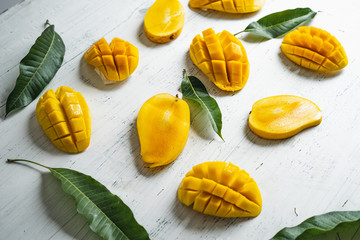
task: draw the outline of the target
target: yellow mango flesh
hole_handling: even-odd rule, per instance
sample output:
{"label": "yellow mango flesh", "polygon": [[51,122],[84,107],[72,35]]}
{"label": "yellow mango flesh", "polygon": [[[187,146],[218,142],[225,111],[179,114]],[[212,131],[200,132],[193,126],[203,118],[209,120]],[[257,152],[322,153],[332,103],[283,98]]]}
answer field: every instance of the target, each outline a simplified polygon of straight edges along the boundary
{"label": "yellow mango flesh", "polygon": [[39,123],[44,132],[56,147],[63,151],[70,153],[76,153],[84,151],[89,146],[91,134],[91,123],[90,112],[84,97],[79,92],[75,92],[72,88],[62,86],[58,88],[56,92],[51,89],[44,93],[44,95],[38,101],[36,109],[36,115]]}
{"label": "yellow mango flesh", "polygon": [[189,3],[190,7],[195,8],[210,9],[219,11],[223,12],[236,13],[245,13],[254,12],[259,10],[264,6],[265,2],[265,0],[190,0]]}
{"label": "yellow mango flesh", "polygon": [[217,162],[206,162],[195,166],[185,176],[179,186],[178,191],[178,197],[181,202],[188,206],[193,205],[193,209],[208,215],[211,215],[221,217],[254,217],[260,214],[262,206],[262,201],[260,192],[255,181],[251,178],[247,172],[232,164],[233,163]]}
{"label": "yellow mango flesh", "polygon": [[150,7],[145,16],[144,23],[144,29],[147,37],[152,41],[158,43],[165,43],[177,38],[180,34],[184,25],[185,19],[185,12],[183,7],[178,0],[156,0],[154,4]]}
{"label": "yellow mango flesh", "polygon": [[299,65],[316,71],[327,72],[339,70],[348,65],[348,59],[344,49],[336,38],[326,31],[319,28],[303,26],[296,30],[295,30],[285,35],[284,39],[281,45],[281,50],[290,60]]}
{"label": "yellow mango flesh", "polygon": [[190,46],[190,56],[194,64],[219,88],[226,91],[237,91],[243,88],[248,80],[250,68],[246,52],[240,40],[227,31],[223,31],[217,34],[210,28],[202,32],[203,34],[203,38],[199,35],[195,36]]}
{"label": "yellow mango flesh", "polygon": [[249,127],[255,134],[263,138],[270,139],[282,139],[290,137],[298,133],[304,129],[320,124],[322,117],[320,109],[310,100],[296,96],[286,95],[280,95],[278,96],[268,97],[260,100],[255,103],[249,116]]}
{"label": "yellow mango flesh", "polygon": [[84,54],[84,58],[90,65],[94,66],[97,72],[106,84],[113,83],[117,81],[123,81],[134,72],[138,65],[139,57],[138,49],[130,43],[121,39],[117,38],[113,38],[113,39],[109,46],[106,40],[103,38],[97,42],[92,45]]}
{"label": "yellow mango flesh", "polygon": [[168,164],[175,160],[182,151],[185,146],[188,137],[190,124],[190,111],[187,103],[183,100],[166,93],[162,93],[154,96],[145,102],[138,113],[137,122],[137,127],[141,148],[141,155],[143,160],[151,168]]}

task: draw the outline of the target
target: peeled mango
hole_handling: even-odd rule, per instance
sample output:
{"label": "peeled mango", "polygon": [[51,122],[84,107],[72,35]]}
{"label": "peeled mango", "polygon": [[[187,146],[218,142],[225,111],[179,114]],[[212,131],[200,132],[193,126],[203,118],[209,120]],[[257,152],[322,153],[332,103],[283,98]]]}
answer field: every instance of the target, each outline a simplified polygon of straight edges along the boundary
{"label": "peeled mango", "polygon": [[248,80],[250,68],[249,63],[245,49],[239,39],[227,31],[225,30],[220,33],[216,34],[213,29],[210,28],[202,32],[203,36],[202,38],[199,34],[195,36],[190,46],[190,56],[195,65],[219,88],[226,91],[237,91],[243,88]]}
{"label": "peeled mango", "polygon": [[322,115],[320,109],[316,104],[309,100],[301,97],[289,95],[279,95],[262,99],[254,103],[249,118],[249,128],[257,135],[266,139],[282,139],[290,137],[307,128],[320,124],[322,120]]}
{"label": "peeled mango", "polygon": [[215,161],[217,162],[204,162],[193,167],[186,175],[183,179],[178,189],[178,197],[181,202],[188,206],[193,205],[193,209],[199,212],[210,215],[221,217],[254,217],[260,214],[262,207],[262,201],[260,192],[256,183],[249,175],[246,171],[242,170],[238,167],[230,163]]}
{"label": "peeled mango", "polygon": [[139,56],[138,50],[135,46],[128,42],[118,38],[113,38],[109,46],[106,40],[102,38],[91,46],[85,53],[84,56],[85,60],[91,65],[94,66],[97,73],[101,78],[105,84],[109,84],[124,80],[132,74],[138,66]]}
{"label": "peeled mango", "polygon": [[248,13],[257,11],[261,9],[264,5],[265,4],[265,0],[190,0],[189,3],[190,7],[195,8],[210,9],[224,12],[235,13]]}
{"label": "peeled mango", "polygon": [[91,134],[91,120],[89,108],[83,96],[69,87],[61,86],[54,92],[52,89],[45,92],[43,96],[39,100],[36,107],[36,116],[41,127],[53,144],[62,151],[70,153],[76,153],[84,151],[89,146]]}
{"label": "peeled mango", "polygon": [[183,28],[185,20],[185,12],[183,7],[178,0],[156,0],[154,4],[149,8],[145,16],[144,23],[144,28],[146,36],[152,41],[158,43],[165,43],[175,39],[179,36]]}
{"label": "peeled mango", "polygon": [[344,49],[336,38],[326,31],[319,28],[303,26],[296,30],[295,30],[285,35],[284,39],[281,45],[281,50],[290,60],[299,65],[312,70],[323,72],[327,72],[339,70],[348,65],[348,59]]}
{"label": "peeled mango", "polygon": [[151,168],[166,165],[174,161],[179,156],[186,144],[189,132],[190,122],[190,112],[188,104],[183,100],[166,93],[161,93],[152,97],[145,102],[138,113],[137,122],[137,129],[140,142],[142,159]]}

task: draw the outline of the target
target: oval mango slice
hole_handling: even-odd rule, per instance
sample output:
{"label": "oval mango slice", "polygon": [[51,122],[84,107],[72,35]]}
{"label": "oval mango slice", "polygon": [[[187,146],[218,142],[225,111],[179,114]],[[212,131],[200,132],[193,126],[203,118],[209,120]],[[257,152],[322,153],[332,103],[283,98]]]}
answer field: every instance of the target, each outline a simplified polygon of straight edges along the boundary
{"label": "oval mango slice", "polygon": [[284,39],[281,45],[281,50],[291,61],[303,67],[317,71],[326,72],[339,70],[348,65],[348,59],[344,49],[336,38],[326,31],[319,28],[303,26],[296,30],[295,30],[285,35]]}
{"label": "oval mango slice", "polygon": [[190,56],[194,64],[219,88],[226,91],[237,91],[243,88],[248,80],[250,68],[249,63],[245,49],[239,39],[224,29],[221,33],[215,34],[214,30],[210,28],[202,32],[203,36],[197,35],[192,41],[190,48]]}
{"label": "oval mango slice", "polygon": [[320,124],[322,117],[320,109],[311,101],[302,97],[287,95],[281,95],[264,98],[254,103],[249,118],[249,128],[257,135],[266,139],[282,139],[290,137],[298,133],[304,129]]}
{"label": "oval mango slice", "polygon": [[265,2],[265,0],[190,0],[189,3],[190,7],[195,8],[210,9],[219,11],[223,12],[236,13],[247,13],[254,12],[259,10],[264,6]]}
{"label": "oval mango slice", "polygon": [[83,96],[69,87],[61,86],[54,92],[52,89],[45,92],[43,96],[39,100],[36,107],[36,115],[39,123],[44,132],[56,147],[65,152],[72,153],[76,153],[84,151],[89,146],[91,134],[91,121],[90,112],[86,102]]}
{"label": "oval mango slice", "polygon": [[179,36],[183,28],[185,20],[185,12],[183,7],[178,0],[156,0],[154,4],[150,7],[145,16],[144,23],[144,29],[147,37],[152,41],[158,43],[165,43],[175,39]]}
{"label": "oval mango slice", "polygon": [[188,206],[193,205],[193,209],[199,212],[210,215],[221,217],[254,217],[260,214],[262,206],[262,201],[260,192],[256,183],[249,175],[246,171],[242,170],[231,163],[218,162],[207,162],[194,166],[185,176],[179,186],[178,191],[178,197],[181,202]]}
{"label": "oval mango slice", "polygon": [[106,40],[102,38],[91,46],[84,54],[84,58],[90,65],[94,66],[97,73],[101,78],[105,84],[109,84],[124,80],[132,74],[138,66],[139,56],[138,50],[135,46],[128,42],[118,38],[113,38],[109,46]]}
{"label": "oval mango slice", "polygon": [[137,122],[137,129],[140,142],[142,159],[151,168],[166,165],[170,163],[176,159],[182,151],[186,144],[189,132],[190,122],[190,111],[187,103],[183,100],[166,93],[162,93],[154,96],[145,102],[138,113]]}

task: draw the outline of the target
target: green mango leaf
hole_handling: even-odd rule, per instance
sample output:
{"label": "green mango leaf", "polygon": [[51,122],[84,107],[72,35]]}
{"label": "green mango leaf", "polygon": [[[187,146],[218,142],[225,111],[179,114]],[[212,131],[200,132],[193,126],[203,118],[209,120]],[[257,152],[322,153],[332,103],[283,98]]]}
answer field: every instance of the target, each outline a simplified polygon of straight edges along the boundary
{"label": "green mango leaf", "polygon": [[65,46],[60,36],[54,31],[54,25],[49,25],[43,32],[40,37],[38,37],[35,43],[31,48],[28,54],[20,61],[20,73],[16,81],[16,85],[8,97],[6,104],[6,116],[12,111],[26,106],[32,102],[41,92],[52,79],[62,64],[65,52]]}
{"label": "green mango leaf", "polygon": [[60,180],[64,191],[74,197],[76,202],[78,212],[86,217],[88,220],[90,228],[96,233],[105,239],[110,239],[114,240],[121,239],[121,240],[134,239],[141,240],[146,239],[150,239],[148,234],[144,228],[137,223],[130,208],[117,196],[113,194],[104,186],[90,176],[84,174],[70,169],[62,168],[51,168],[32,161],[21,159],[8,159],[8,162],[29,162],[49,169],[54,177]]}
{"label": "green mango leaf", "polygon": [[315,17],[317,13],[313,11],[309,8],[295,8],[297,9],[292,9],[279,12],[273,13],[262,18],[255,22],[250,23],[244,30],[234,35],[244,32],[251,32],[262,36],[268,39],[275,38],[284,34],[290,31],[301,24]]}
{"label": "green mango leaf", "polygon": [[[359,229],[360,225],[360,211],[340,211],[338,212],[330,212],[325,214],[312,217],[306,220],[297,226],[288,228],[285,228],[280,231],[272,238],[269,240],[286,240],[305,239],[309,239],[324,234],[331,232],[341,224],[346,224],[352,226],[356,228],[354,236],[356,235]],[[356,238],[349,238],[354,240]],[[338,239],[337,237],[332,239]],[[322,237],[319,239],[323,239]]]}
{"label": "green mango leaf", "polygon": [[183,75],[183,79],[181,85],[181,89],[182,93],[185,98],[193,100],[199,103],[201,107],[205,110],[208,116],[212,126],[213,130],[218,134],[220,138],[224,141],[224,140],[221,134],[222,124],[222,115],[218,105],[214,98],[209,95],[205,87],[199,79],[194,76],[188,76],[185,69]]}

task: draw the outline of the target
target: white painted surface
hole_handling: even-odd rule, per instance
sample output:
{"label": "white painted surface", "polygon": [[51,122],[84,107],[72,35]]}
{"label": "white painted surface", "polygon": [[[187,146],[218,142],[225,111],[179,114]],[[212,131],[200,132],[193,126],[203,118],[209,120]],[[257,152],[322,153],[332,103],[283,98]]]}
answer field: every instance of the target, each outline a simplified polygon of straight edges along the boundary
{"label": "white painted surface", "polygon": [[[137,219],[148,231],[152,239],[268,239],[285,226],[295,225],[313,215],[338,210],[358,210],[360,195],[360,105],[359,48],[357,37],[359,0],[349,0],[341,4],[337,1],[308,1],[268,0],[263,9],[257,13],[245,15],[234,15],[209,11],[190,10],[185,0],[181,0],[186,12],[186,22],[182,34],[173,42],[161,45],[150,42],[144,34],[142,24],[145,13],[153,1],[127,0],[92,1],[78,0],[49,1],[41,0],[26,0],[0,15],[0,109],[1,113],[0,126],[0,239],[98,239],[87,225],[85,218],[77,213],[72,198],[63,193],[58,182],[44,169],[6,163],[6,158],[25,158],[53,167],[71,168],[92,176],[120,197],[133,211]],[[244,33],[239,36],[247,51],[251,67],[250,79],[244,89],[236,94],[225,93],[215,87],[193,64],[188,55],[189,44],[194,36],[210,26],[217,32],[225,29],[233,33],[243,30],[250,22],[273,12],[296,7],[308,7],[321,11],[310,24],[325,29],[337,37],[344,47],[349,57],[349,65],[337,74],[326,76],[298,67],[285,58],[280,50],[281,38],[262,42],[253,40]],[[12,114],[4,121],[6,98],[14,86],[19,71],[17,65],[43,30],[46,19],[53,23],[66,44],[66,53],[63,65],[46,89],[55,88],[62,85],[70,86],[85,96],[92,114],[92,137],[90,146],[84,153],[72,155],[64,153],[54,147],[42,131],[35,117],[36,100],[21,111]],[[190,75],[198,76],[217,101],[223,113],[223,132],[224,142],[213,133],[205,114],[192,106],[192,123],[189,138],[185,149],[175,162],[160,170],[151,170],[143,167],[135,123],[137,114],[142,104],[150,97],[163,91],[174,95],[179,93],[182,71],[185,67]],[[199,163],[215,160],[232,162],[248,172],[257,182],[262,194],[263,202],[262,214],[253,219],[222,219],[200,214],[181,204],[176,197],[177,188],[186,172]],[[250,131],[247,125],[247,117],[253,103],[261,98],[280,94],[295,94],[316,102],[323,112],[323,122],[318,126],[307,130],[287,140],[271,141],[259,138]],[[114,37],[123,38],[138,47],[140,54],[140,62],[138,68],[130,78],[119,84],[108,86],[103,84],[93,69],[83,59],[83,52],[102,36],[109,41]]]}

